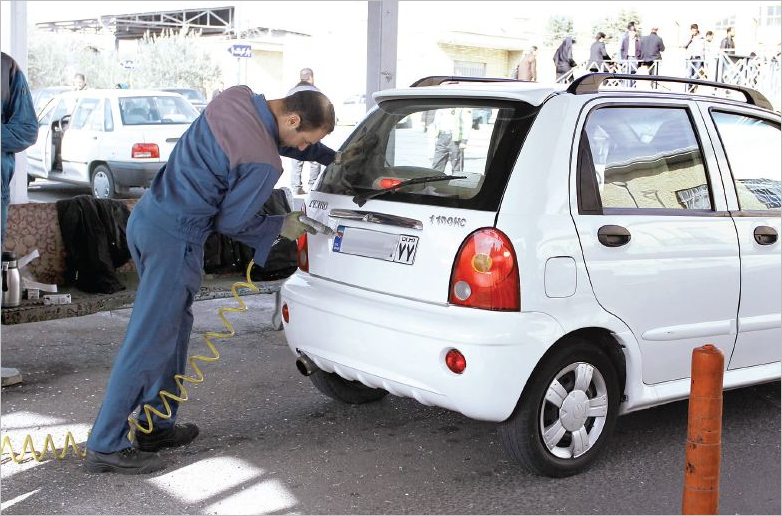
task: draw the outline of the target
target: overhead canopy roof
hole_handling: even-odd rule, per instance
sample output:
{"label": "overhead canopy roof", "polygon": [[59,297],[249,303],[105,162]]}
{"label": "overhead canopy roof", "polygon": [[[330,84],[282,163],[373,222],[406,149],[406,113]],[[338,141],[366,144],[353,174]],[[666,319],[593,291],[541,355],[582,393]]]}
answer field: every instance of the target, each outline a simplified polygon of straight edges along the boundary
{"label": "overhead canopy roof", "polygon": [[234,28],[234,6],[228,7],[186,9],[115,15],[107,15],[89,19],[38,23],[36,26],[41,29],[54,31],[67,30],[83,32],[93,32],[109,31],[113,33],[117,39],[140,39],[148,32],[152,34],[159,34],[170,29],[179,29],[186,28],[200,31],[204,35],[216,35],[229,33]]}

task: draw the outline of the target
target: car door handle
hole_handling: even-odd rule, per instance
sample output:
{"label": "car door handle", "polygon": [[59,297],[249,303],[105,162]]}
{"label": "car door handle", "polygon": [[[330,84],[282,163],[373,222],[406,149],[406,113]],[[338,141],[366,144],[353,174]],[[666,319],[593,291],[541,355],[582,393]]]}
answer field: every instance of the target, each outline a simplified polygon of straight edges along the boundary
{"label": "car door handle", "polygon": [[776,230],[772,227],[766,226],[757,226],[754,231],[754,237],[757,243],[761,245],[771,245],[775,243],[778,238],[778,234]]}
{"label": "car door handle", "polygon": [[604,225],[598,231],[598,239],[600,243],[607,247],[619,247],[628,243],[631,238],[631,234],[625,227],[614,225]]}

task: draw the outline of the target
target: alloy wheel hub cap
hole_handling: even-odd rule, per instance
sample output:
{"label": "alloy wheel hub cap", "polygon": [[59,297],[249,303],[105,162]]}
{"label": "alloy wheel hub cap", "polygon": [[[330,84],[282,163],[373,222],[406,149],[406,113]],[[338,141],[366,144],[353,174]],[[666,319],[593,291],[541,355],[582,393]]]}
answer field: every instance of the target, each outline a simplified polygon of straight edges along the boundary
{"label": "alloy wheel hub cap", "polygon": [[567,430],[573,432],[581,428],[585,423],[588,417],[589,405],[589,399],[585,392],[579,390],[575,390],[568,394],[560,408],[560,412],[559,416],[563,426]]}

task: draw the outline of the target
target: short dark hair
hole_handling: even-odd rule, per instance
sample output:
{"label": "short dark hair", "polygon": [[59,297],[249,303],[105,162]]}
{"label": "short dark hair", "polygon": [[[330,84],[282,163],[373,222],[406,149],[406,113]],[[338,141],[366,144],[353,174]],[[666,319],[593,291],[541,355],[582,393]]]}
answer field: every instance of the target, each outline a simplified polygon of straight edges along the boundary
{"label": "short dark hair", "polygon": [[312,80],[314,75],[313,70],[310,68],[304,68],[300,70],[300,81],[305,81]]}
{"label": "short dark hair", "polygon": [[598,32],[596,35],[596,40],[598,41],[601,39],[606,37],[606,34],[602,32]]}
{"label": "short dark hair", "polygon": [[691,24],[690,28],[693,29],[699,30],[699,27],[697,23],[692,23],[694,24]]}
{"label": "short dark hair", "polygon": [[731,27],[730,25],[728,28],[727,26],[726,33],[730,33],[733,29],[732,25]]}
{"label": "short dark hair", "polygon": [[532,46],[531,49],[533,51],[537,51],[538,49],[538,47],[536,46]]}
{"label": "short dark hair", "polygon": [[335,125],[335,113],[334,106],[324,94],[318,91],[310,90],[302,90],[284,98],[284,109],[286,113],[294,113],[300,116],[301,122],[297,130],[297,132],[324,129],[329,133],[333,132]]}
{"label": "short dark hair", "polygon": [[627,26],[627,29],[635,28],[635,23],[634,21],[630,21]]}
{"label": "short dark hair", "polygon": [[713,37],[713,32],[711,31],[707,31],[705,35],[707,36],[712,35]]}

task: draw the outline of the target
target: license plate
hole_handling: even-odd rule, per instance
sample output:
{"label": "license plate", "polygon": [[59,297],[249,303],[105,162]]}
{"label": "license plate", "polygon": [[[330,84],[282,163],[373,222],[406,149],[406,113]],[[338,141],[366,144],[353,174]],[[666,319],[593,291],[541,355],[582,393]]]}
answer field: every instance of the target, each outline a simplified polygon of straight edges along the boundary
{"label": "license plate", "polygon": [[409,265],[413,264],[415,259],[419,237],[410,235],[401,235],[339,225],[337,228],[332,249],[335,252],[360,256]]}

